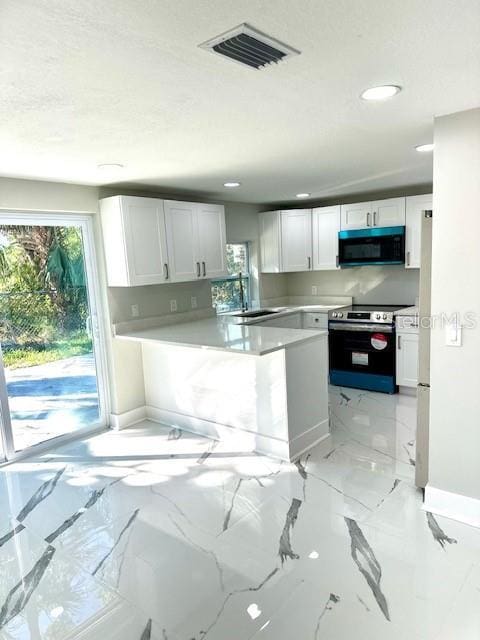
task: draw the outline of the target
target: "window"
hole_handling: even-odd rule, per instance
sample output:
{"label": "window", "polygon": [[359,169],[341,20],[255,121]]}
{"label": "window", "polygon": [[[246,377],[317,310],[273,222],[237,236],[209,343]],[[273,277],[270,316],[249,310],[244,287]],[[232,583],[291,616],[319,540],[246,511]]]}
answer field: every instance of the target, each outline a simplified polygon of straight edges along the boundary
{"label": "window", "polygon": [[250,301],[249,262],[248,243],[237,243],[235,244],[227,244],[227,262],[228,276],[220,279],[212,280],[212,301],[217,313],[225,312],[242,308],[240,281],[243,284],[244,304],[248,306]]}

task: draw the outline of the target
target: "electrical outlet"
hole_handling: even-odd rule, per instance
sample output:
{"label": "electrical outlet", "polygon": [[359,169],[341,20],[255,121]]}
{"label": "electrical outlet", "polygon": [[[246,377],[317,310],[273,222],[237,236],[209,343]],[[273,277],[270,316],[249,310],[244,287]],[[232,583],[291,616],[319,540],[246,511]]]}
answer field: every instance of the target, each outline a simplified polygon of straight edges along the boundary
{"label": "electrical outlet", "polygon": [[191,307],[192,309],[196,309],[197,307],[197,298],[194,296],[192,296],[191,299]]}
{"label": "electrical outlet", "polygon": [[134,317],[139,317],[139,306],[138,304],[134,304],[132,305],[131,306],[131,316]]}
{"label": "electrical outlet", "polygon": [[311,290],[311,294],[315,296],[317,295],[317,286],[313,285],[312,284]]}
{"label": "electrical outlet", "polygon": [[170,300],[170,308],[171,312],[176,312],[177,310],[177,302],[174,298],[173,300]]}

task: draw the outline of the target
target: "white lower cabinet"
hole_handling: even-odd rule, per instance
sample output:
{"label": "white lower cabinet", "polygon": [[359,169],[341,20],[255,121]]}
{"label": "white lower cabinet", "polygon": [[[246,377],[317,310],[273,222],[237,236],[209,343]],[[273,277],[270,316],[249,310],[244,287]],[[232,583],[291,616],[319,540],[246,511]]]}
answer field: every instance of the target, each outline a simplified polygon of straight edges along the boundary
{"label": "white lower cabinet", "polygon": [[328,312],[323,313],[303,312],[303,321],[302,325],[304,329],[309,329],[328,330]]}
{"label": "white lower cabinet", "polygon": [[397,331],[396,338],[396,384],[399,386],[416,388],[418,381],[418,346],[419,340],[418,331]]}

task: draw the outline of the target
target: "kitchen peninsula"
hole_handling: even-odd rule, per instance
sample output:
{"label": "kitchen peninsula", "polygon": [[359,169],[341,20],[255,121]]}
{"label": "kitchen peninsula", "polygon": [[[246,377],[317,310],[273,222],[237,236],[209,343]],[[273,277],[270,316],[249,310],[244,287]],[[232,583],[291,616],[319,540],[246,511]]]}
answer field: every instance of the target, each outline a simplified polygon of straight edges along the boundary
{"label": "kitchen peninsula", "polygon": [[116,335],[118,339],[140,341],[142,347],[146,402],[146,414],[149,419],[231,443],[234,450],[255,450],[283,460],[293,460],[329,435],[328,402],[328,331],[282,328],[237,324],[233,317],[216,317],[147,329],[126,331]]}

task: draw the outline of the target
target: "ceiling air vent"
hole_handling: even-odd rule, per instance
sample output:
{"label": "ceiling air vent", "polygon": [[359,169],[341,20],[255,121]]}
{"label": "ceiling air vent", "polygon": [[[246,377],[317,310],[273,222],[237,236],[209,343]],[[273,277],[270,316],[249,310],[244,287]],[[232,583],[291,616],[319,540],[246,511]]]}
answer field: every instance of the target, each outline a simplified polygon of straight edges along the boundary
{"label": "ceiling air vent", "polygon": [[253,68],[260,69],[270,64],[280,62],[294,55],[298,55],[300,52],[257,30],[245,23],[244,23],[198,46],[235,61]]}

